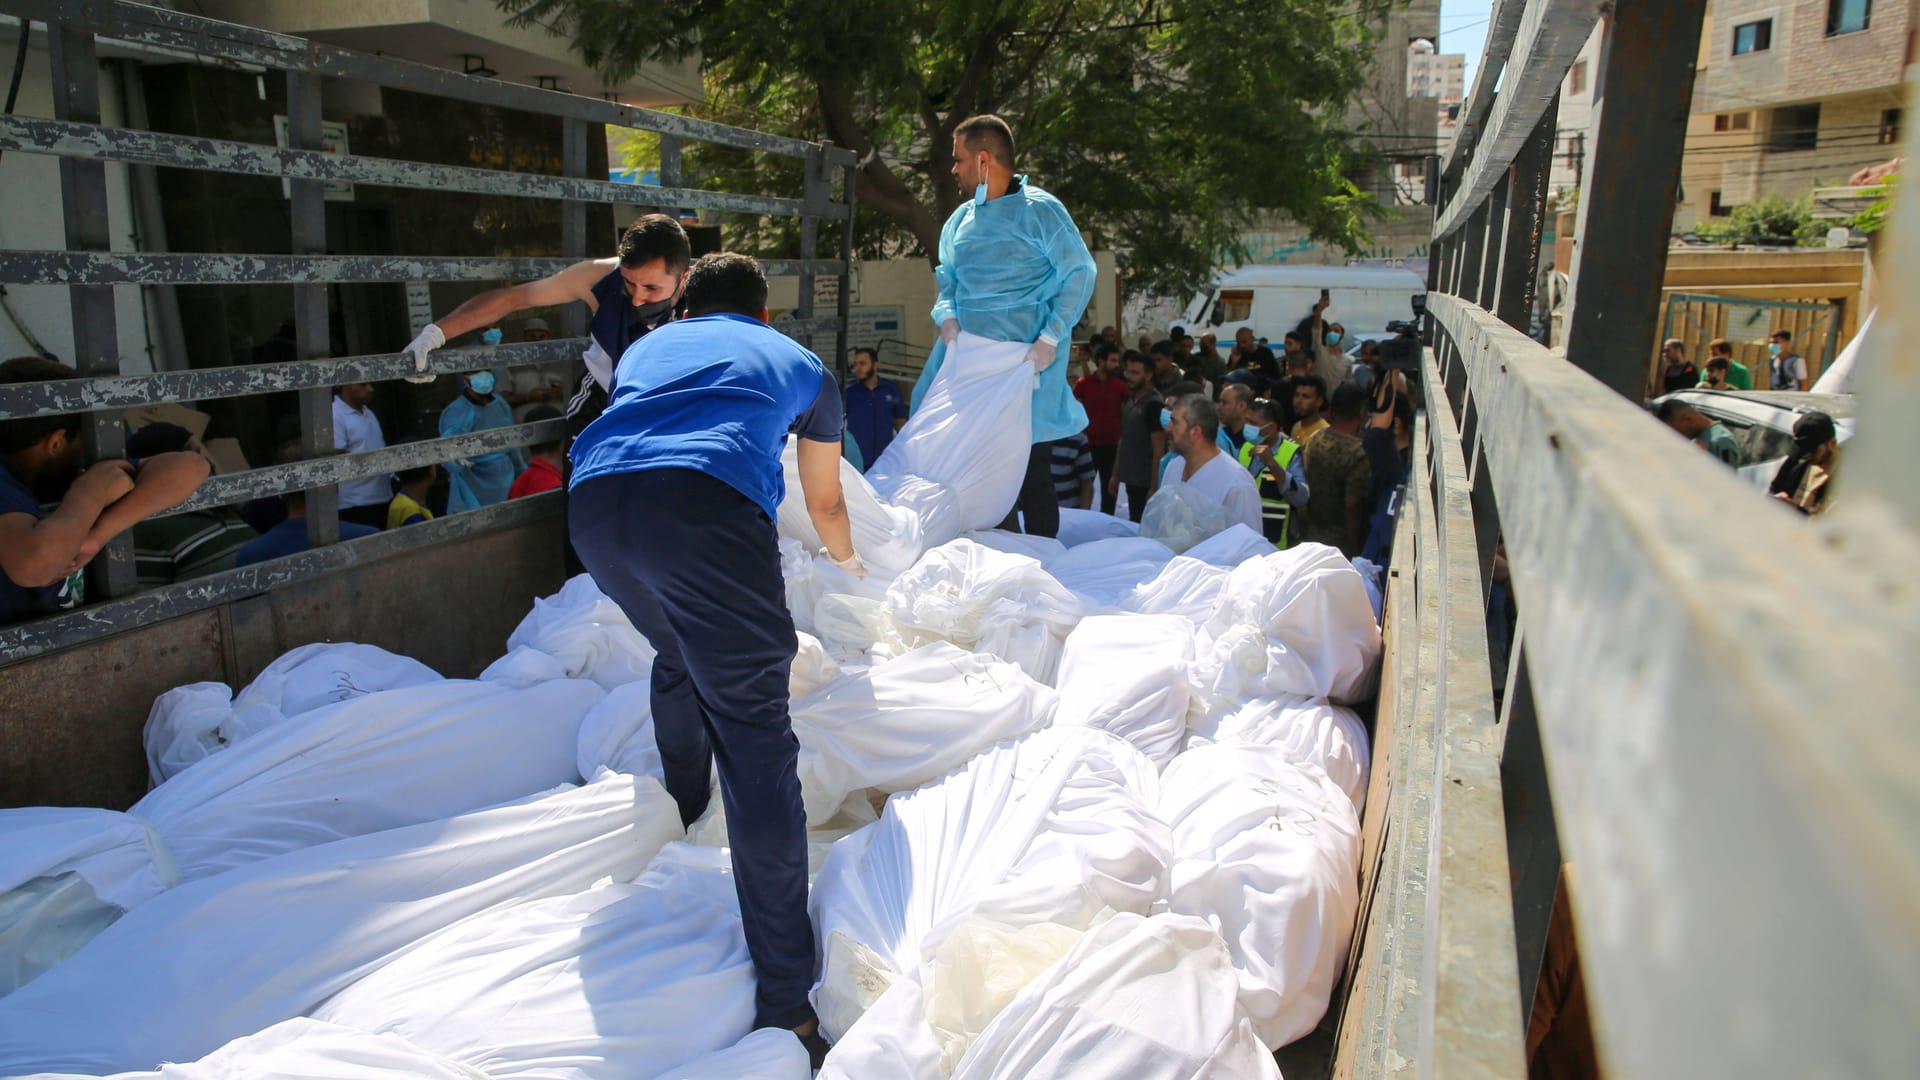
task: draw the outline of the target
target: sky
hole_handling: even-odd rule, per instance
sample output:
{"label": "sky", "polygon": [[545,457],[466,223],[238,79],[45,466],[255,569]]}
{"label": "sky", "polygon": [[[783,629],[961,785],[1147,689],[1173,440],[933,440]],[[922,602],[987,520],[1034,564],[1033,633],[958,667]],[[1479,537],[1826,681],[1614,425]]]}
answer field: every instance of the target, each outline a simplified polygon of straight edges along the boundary
{"label": "sky", "polygon": [[1470,94],[1482,51],[1493,0],[1442,0],[1440,11],[1440,33],[1439,52],[1449,54],[1459,53],[1466,55],[1465,84]]}

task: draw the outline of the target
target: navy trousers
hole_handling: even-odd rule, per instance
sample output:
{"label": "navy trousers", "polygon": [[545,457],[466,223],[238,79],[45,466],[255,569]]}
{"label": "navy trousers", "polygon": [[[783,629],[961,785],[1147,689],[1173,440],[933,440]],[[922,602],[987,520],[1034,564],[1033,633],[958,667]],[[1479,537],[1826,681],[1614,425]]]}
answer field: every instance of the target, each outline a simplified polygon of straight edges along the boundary
{"label": "navy trousers", "polygon": [[585,568],[657,650],[650,689],[653,717],[668,790],[678,804],[683,823],[692,823],[708,806],[710,769],[716,762],[744,931],[758,983],[756,1027],[797,1027],[815,1016],[806,997],[815,971],[814,935],[807,910],[805,819],[796,767],[798,746],[788,712],[789,673],[797,642],[785,596],[775,525],[757,505],[726,483],[694,470],[664,469],[597,477],[577,485],[569,496],[569,532]]}

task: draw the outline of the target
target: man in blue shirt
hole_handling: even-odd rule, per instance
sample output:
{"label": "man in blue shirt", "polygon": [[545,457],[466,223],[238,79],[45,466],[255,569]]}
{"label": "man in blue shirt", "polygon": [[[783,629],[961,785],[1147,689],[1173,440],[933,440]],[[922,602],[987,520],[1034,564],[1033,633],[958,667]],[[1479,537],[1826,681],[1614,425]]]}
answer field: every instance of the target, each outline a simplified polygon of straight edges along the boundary
{"label": "man in blue shirt", "polygon": [[911,396],[918,405],[961,330],[995,341],[1033,343],[1027,356],[1041,374],[1032,396],[1032,453],[1015,509],[1030,534],[1053,536],[1058,532],[1058,508],[1050,476],[1051,442],[1085,430],[1089,418],[1069,388],[1068,366],[1059,349],[1085,310],[1095,285],[1096,265],[1072,219],[1058,199],[1014,173],[1015,151],[1011,128],[998,116],[982,115],[964,121],[955,129],[953,173],[966,199],[945,223],[939,243],[938,299],[931,313],[941,335]]}
{"label": "man in blue shirt", "polygon": [[767,285],[757,262],[741,254],[706,255],[691,267],[685,285],[686,318],[657,328],[629,348],[617,366],[609,406],[575,441],[568,516],[575,546],[586,568],[656,649],[650,700],[666,785],[687,824],[708,807],[710,769],[716,761],[746,939],[758,983],[755,1026],[793,1028],[817,1056],[825,1051],[807,995],[815,970],[814,936],[808,914],[805,826],[788,705],[789,674],[797,639],[788,609],[774,517],[785,492],[781,456],[790,431],[797,435],[798,470],[809,514],[833,564],[859,576],[866,571],[855,552],[839,478],[843,405],[835,380],[815,354],[765,325]]}
{"label": "man in blue shirt", "polygon": [[897,384],[879,377],[875,350],[865,347],[854,350],[852,364],[853,379],[845,386],[845,409],[847,428],[859,449],[863,472],[877,460],[907,419],[908,413],[907,403]]}
{"label": "man in blue shirt", "polygon": [[[304,492],[292,491],[281,496],[287,511],[286,518],[239,548],[233,561],[236,568],[310,550],[307,523],[304,516]],[[342,519],[338,522],[340,540],[345,541],[378,534],[378,528]],[[282,446],[275,458],[275,464],[289,464],[303,460],[305,455],[299,442],[291,442]]]}
{"label": "man in blue shirt", "polygon": [[[207,461],[196,453],[160,453],[141,461],[103,460],[82,470],[83,452],[80,436],[86,416],[72,414],[0,420],[0,624],[77,607],[84,601],[84,567],[117,533],[187,498],[210,471]],[[26,383],[79,378],[76,370],[54,361],[32,356],[0,362],[0,383]],[[42,508],[47,501],[59,503],[51,512]]]}

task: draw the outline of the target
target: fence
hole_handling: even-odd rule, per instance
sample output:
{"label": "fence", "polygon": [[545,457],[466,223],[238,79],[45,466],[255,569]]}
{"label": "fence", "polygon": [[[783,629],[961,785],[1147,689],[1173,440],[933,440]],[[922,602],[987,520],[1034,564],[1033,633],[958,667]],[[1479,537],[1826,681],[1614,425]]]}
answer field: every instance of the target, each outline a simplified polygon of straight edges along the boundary
{"label": "fence", "polygon": [[[605,252],[590,250],[586,212],[589,205],[636,203],[737,214],[795,216],[801,223],[799,259],[763,261],[767,274],[799,277],[798,309],[781,328],[811,345],[816,334],[834,334],[834,356],[844,356],[857,158],[844,149],[558,92],[510,84],[119,0],[4,0],[0,13],[44,25],[53,66],[54,119],[0,116],[0,151],[58,156],[67,241],[65,251],[0,250],[0,285],[59,283],[70,290],[78,380],[0,385],[0,419],[84,412],[88,461],[123,455],[123,407],[299,392],[301,442],[309,460],[214,477],[174,513],[304,490],[311,551],[136,594],[131,539],[124,535],[103,551],[90,572],[89,593],[108,602],[0,630],[0,665],[247,596],[376,557],[500,529],[559,511],[559,494],[505,503],[339,544],[337,486],[341,481],[555,440],[565,421],[553,420],[393,446],[374,452],[335,456],[329,388],[346,383],[394,380],[414,373],[405,353],[326,358],[329,284],[528,280]],[[564,175],[554,176],[321,152],[321,80],[344,79],[561,119]],[[562,203],[558,258],[474,258],[326,255],[326,183],[339,181]],[[116,348],[112,284],[150,285],[283,283],[295,286],[297,361],[125,375]],[[286,179],[291,197],[291,254],[194,254],[109,251],[105,162]],[[96,38],[283,76],[288,104],[288,148],[101,125]],[[682,187],[682,149],[689,140],[804,160],[804,187],[798,198],[752,196]],[[603,124],[659,133],[662,187],[638,188],[588,176],[588,146]],[[588,339],[574,336],[486,350],[446,349],[435,352],[429,370],[437,374],[548,363],[576,363]],[[838,275],[840,304],[830,317],[815,312],[813,278]],[[841,222],[837,258],[819,258],[820,222]],[[575,310],[568,332],[583,334],[584,318]]]}
{"label": "fence", "polygon": [[[1665,294],[1661,340],[1680,338],[1688,355],[1704,375],[1710,341],[1724,338],[1734,344],[1734,358],[1748,366],[1755,376],[1754,390],[1769,387],[1770,359],[1764,343],[1774,331],[1790,332],[1795,349],[1805,360],[1810,387],[1839,352],[1843,315],[1840,304],[1775,300],[1670,291]],[[1657,385],[1662,361],[1657,355],[1649,364],[1649,383]]]}
{"label": "fence", "polygon": [[[1861,435],[1846,448],[1836,509],[1811,523],[1778,506],[1657,423],[1641,407],[1705,0],[1498,0],[1490,17],[1485,58],[1441,169],[1428,303],[1434,347],[1425,371],[1428,406],[1394,560],[1373,794],[1388,807],[1368,835],[1367,905],[1335,1065],[1339,1075],[1524,1076],[1527,1028],[1562,861],[1570,864],[1581,966],[1601,1062],[1614,1076],[1905,1075],[1920,1052],[1920,810],[1920,735],[1910,721],[1920,689],[1910,658],[1920,641],[1914,592],[1887,570],[1920,552],[1920,489],[1901,474],[1920,446],[1909,419],[1920,402],[1920,365],[1891,352],[1862,361],[1875,385],[1861,396]],[[1606,20],[1565,350],[1551,351],[1528,338],[1559,86],[1594,27]],[[1501,546],[1518,618],[1503,682],[1487,646],[1488,599]],[[1920,236],[1903,220],[1894,241],[1895,275],[1920,273]],[[1894,277],[1909,300],[1920,277]]]}

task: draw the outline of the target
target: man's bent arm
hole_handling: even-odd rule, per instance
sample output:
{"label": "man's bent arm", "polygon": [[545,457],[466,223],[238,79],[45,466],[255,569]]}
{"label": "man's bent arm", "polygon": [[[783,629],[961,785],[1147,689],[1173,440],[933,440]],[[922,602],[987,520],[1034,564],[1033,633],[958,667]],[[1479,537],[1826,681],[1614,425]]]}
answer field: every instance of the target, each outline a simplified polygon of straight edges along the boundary
{"label": "man's bent arm", "polygon": [[491,326],[517,311],[573,301],[590,301],[592,285],[607,273],[609,260],[586,260],[543,279],[479,293],[434,322],[449,341],[471,331]]}
{"label": "man's bent arm", "polygon": [[1097,273],[1097,266],[1072,219],[1062,206],[1059,210],[1058,229],[1048,242],[1048,255],[1054,264],[1059,282],[1040,336],[1058,342],[1068,340],[1073,327],[1084,312],[1093,295]]}
{"label": "man's bent arm", "polygon": [[844,561],[854,554],[850,524],[840,478],[841,448],[838,443],[828,443],[801,437],[796,439],[797,466],[804,499],[810,519],[829,555],[835,560]]}

